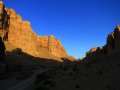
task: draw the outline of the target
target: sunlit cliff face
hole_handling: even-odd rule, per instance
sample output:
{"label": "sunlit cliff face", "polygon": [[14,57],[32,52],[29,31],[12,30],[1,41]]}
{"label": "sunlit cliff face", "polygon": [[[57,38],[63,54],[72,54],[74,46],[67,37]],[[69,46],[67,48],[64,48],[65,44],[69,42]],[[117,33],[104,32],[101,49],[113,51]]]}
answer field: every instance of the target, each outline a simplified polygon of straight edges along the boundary
{"label": "sunlit cliff face", "polygon": [[22,20],[22,17],[15,12],[12,8],[9,9],[5,7],[3,2],[0,2],[0,26],[1,28],[0,33],[0,37],[1,35],[3,39],[5,38],[4,42],[5,41],[8,40],[9,42],[18,48],[19,48],[23,49],[21,50],[31,55],[38,56],[39,56],[39,48],[43,48],[47,49],[50,53],[58,57],[67,57],[68,55],[67,56],[65,48],[62,45],[58,39],[54,38],[54,36],[52,35],[48,36],[44,35],[45,36],[40,36],[36,35],[36,34],[32,29],[31,25],[29,21]]}

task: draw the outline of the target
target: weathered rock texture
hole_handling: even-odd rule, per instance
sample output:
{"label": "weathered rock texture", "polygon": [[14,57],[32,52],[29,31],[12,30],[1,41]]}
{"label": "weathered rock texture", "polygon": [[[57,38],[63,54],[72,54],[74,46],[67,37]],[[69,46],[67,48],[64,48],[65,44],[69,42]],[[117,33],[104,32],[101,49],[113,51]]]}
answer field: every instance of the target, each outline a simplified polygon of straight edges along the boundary
{"label": "weathered rock texture", "polygon": [[117,25],[113,32],[109,34],[108,34],[107,38],[106,45],[101,47],[97,47],[90,49],[91,50],[86,53],[86,58],[94,57],[97,56],[104,55],[113,51],[120,49],[120,25]]}
{"label": "weathered rock texture", "polygon": [[45,36],[37,36],[37,48],[45,48],[50,51],[50,52],[56,56],[61,56],[65,57],[66,55],[66,51],[64,47],[63,47],[58,39],[55,39],[53,35],[48,36],[44,35]]}
{"label": "weathered rock texture", "polygon": [[65,57],[70,60],[71,61],[73,61],[77,59],[73,57],[74,56],[68,55]]}
{"label": "weathered rock texture", "polygon": [[4,39],[2,40],[7,41],[15,46],[15,47],[20,48],[25,52],[31,55],[37,56],[35,55],[39,56],[39,50],[41,50],[41,48],[45,48],[46,49],[52,54],[58,57],[67,57],[66,51],[64,47],[63,47],[58,39],[54,38],[54,36],[50,35],[52,36],[45,36],[47,35],[41,36],[37,36],[35,32],[34,33],[30,24],[30,22],[22,20],[21,16],[17,14],[14,10],[10,8],[11,9],[6,8],[3,2],[0,1],[0,36]]}

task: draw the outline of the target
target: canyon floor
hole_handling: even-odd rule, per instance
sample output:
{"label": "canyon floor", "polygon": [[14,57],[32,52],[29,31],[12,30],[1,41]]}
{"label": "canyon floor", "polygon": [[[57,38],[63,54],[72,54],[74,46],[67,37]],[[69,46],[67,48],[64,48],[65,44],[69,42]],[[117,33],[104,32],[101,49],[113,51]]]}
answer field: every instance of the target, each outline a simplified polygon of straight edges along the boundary
{"label": "canyon floor", "polygon": [[[1,90],[18,90],[18,89],[11,89],[18,86],[20,86],[18,85],[25,82],[29,80],[26,85],[28,84],[27,88],[25,89],[22,86],[18,88],[21,90],[120,90],[120,53],[118,52],[113,52],[112,55],[108,53],[104,57],[102,56],[95,58],[94,58],[90,60],[78,61],[70,62],[72,61],[59,62],[55,60],[51,60],[40,58],[33,57],[23,53],[19,54],[15,52],[8,52],[10,53],[6,53],[6,61],[8,65],[8,71],[5,75],[5,77],[1,78],[0,83]],[[33,79],[31,79],[34,75],[37,71],[38,72]],[[9,88],[4,88],[7,86]]]}
{"label": "canyon floor", "polygon": [[34,90],[120,90],[120,62],[119,60],[120,56],[115,56],[117,57],[107,57],[103,59],[104,58],[97,58],[97,61],[89,62],[78,62],[63,64],[65,63],[58,65],[60,66],[55,67],[52,71],[44,73],[43,75],[38,75],[36,83],[36,89]]}

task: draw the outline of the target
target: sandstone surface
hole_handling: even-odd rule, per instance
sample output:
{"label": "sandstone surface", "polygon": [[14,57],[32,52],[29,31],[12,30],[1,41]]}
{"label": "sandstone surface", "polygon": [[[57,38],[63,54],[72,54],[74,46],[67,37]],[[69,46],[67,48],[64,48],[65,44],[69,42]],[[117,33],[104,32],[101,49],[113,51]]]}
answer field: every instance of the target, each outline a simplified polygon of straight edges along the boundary
{"label": "sandstone surface", "polygon": [[28,54],[35,56],[39,56],[39,52],[42,52],[39,50],[43,50],[43,48],[47,50],[53,55],[61,58],[62,57],[67,57],[67,54],[65,49],[62,45],[59,39],[57,39],[52,35],[48,36],[44,35],[45,36],[36,35],[36,34],[32,29],[30,22],[28,21],[23,20],[21,16],[15,12],[12,8],[8,9],[7,6],[6,8],[4,4],[1,0],[0,2],[0,35],[4,41],[7,41],[16,47],[22,49],[22,51],[27,53]]}

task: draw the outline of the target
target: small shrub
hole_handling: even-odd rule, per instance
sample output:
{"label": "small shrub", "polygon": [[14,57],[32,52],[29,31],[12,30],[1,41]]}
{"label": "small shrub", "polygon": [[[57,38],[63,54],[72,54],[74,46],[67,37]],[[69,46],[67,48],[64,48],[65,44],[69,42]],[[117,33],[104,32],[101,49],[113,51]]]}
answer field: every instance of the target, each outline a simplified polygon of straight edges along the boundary
{"label": "small shrub", "polygon": [[120,66],[120,64],[117,65]]}
{"label": "small shrub", "polygon": [[84,76],[88,77],[91,75],[87,74]]}
{"label": "small shrub", "polygon": [[38,86],[34,89],[37,90],[50,90],[46,87],[41,85],[39,86]]}
{"label": "small shrub", "polygon": [[64,71],[67,71],[67,68],[69,67],[65,66],[64,69]]}
{"label": "small shrub", "polygon": [[38,75],[36,79],[36,82],[34,83],[39,83],[43,81],[45,81],[49,79],[50,75],[47,74],[49,73],[45,72],[43,73]]}
{"label": "small shrub", "polygon": [[17,48],[13,50],[12,51],[12,52],[17,54],[20,55],[22,54],[22,50],[23,49]]}
{"label": "small shrub", "polygon": [[91,66],[90,63],[86,64],[87,69],[88,68],[92,67]]}
{"label": "small shrub", "polygon": [[80,88],[80,85],[78,84],[74,87],[76,88]]}
{"label": "small shrub", "polygon": [[101,75],[105,74],[103,72],[103,70],[99,70],[99,74]]}

